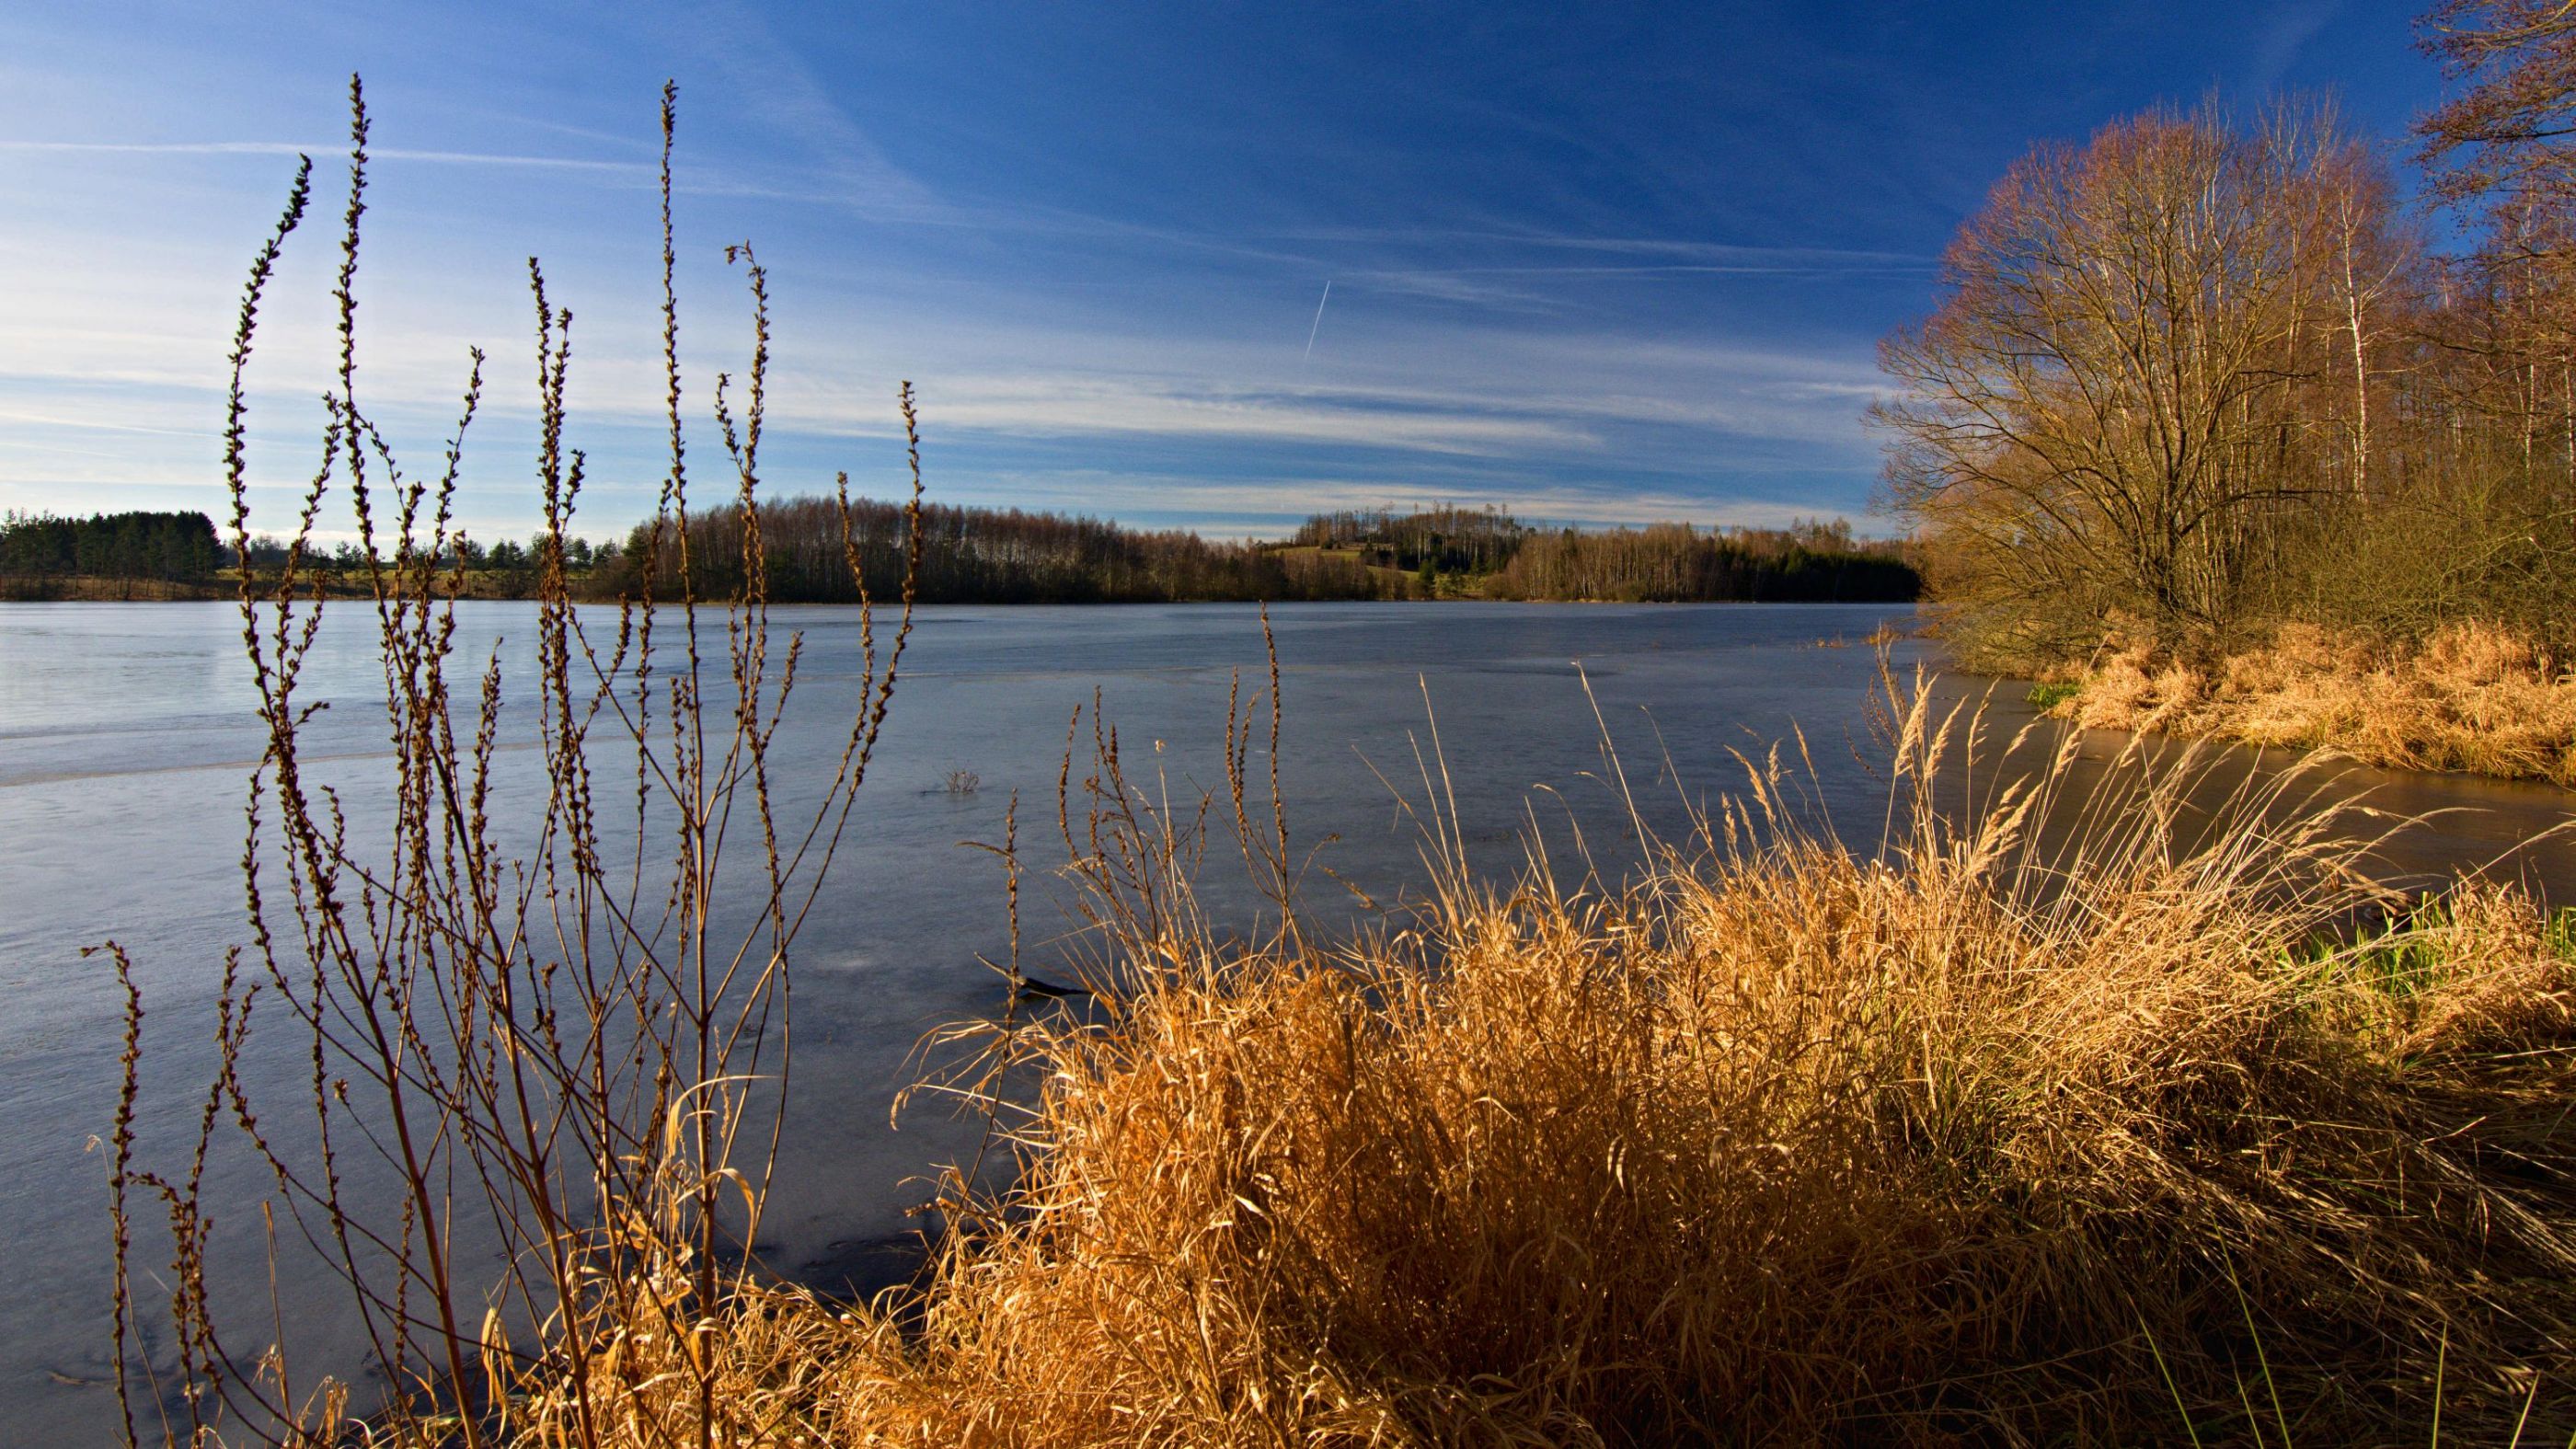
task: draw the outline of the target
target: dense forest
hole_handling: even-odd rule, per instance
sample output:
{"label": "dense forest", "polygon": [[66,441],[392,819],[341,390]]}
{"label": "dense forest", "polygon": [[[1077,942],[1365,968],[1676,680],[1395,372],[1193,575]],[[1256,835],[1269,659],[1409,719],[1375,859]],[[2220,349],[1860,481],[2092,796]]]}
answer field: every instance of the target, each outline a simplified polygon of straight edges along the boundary
{"label": "dense forest", "polygon": [[1487,593],[1506,598],[1656,602],[1713,601],[1792,602],[1900,602],[1915,599],[1921,587],[1918,573],[1896,545],[1855,543],[1846,523],[1784,530],[1703,531],[1686,524],[1658,524],[1639,529],[1537,534],[1526,540],[1487,586]]}
{"label": "dense forest", "polygon": [[1888,498],[1915,526],[1954,641],[1972,658],[2035,671],[2086,656],[2112,631],[2191,659],[2221,658],[2292,620],[2402,642],[2475,620],[2562,647],[2576,637],[2576,142],[2564,122],[2576,59],[2576,12],[2539,0],[2455,1],[2426,18],[2425,41],[2462,86],[2416,128],[2428,196],[2453,208],[2463,245],[2447,255],[2424,220],[2401,206],[2391,158],[2320,104],[2283,104],[2256,116],[2160,109],[2106,127],[2083,145],[2042,144],[2009,171],[1945,253],[1939,310],[1882,343],[1882,363],[1902,391],[1872,414],[1892,440]]}
{"label": "dense forest", "polygon": [[79,575],[121,580],[191,582],[207,579],[229,562],[208,516],[195,511],[102,513],[82,518],[12,511],[0,517],[0,577],[38,579]]}
{"label": "dense forest", "polygon": [[1688,523],[1652,523],[1644,529],[1532,529],[1498,508],[1434,508],[1416,513],[1353,511],[1315,514],[1290,539],[1294,547],[1346,550],[1375,566],[1407,573],[1426,593],[1476,593],[1487,598],[1538,598],[1635,603],[1734,601],[1881,603],[1911,601],[1923,587],[1901,544],[1853,539],[1851,523],[1794,523],[1786,529],[1696,529]]}
{"label": "dense forest", "polygon": [[1901,544],[1855,540],[1848,522],[1797,524],[1785,529],[1701,529],[1681,522],[1595,531],[1533,529],[1499,509],[1439,508],[1414,512],[1344,511],[1314,515],[1292,537],[1290,546],[1351,553],[1377,568],[1409,574],[1418,590],[1534,600],[1664,602],[1713,601],[1910,601],[1919,593],[1920,581]]}
{"label": "dense forest", "polygon": [[[1904,601],[1916,597],[1919,579],[1895,545],[1857,542],[1843,523],[1774,530],[1705,531],[1681,523],[1591,533],[1533,530],[1498,508],[1315,514],[1284,544],[1213,542],[1185,531],[1142,532],[1096,518],[924,504],[921,511],[917,596],[925,602],[1017,603],[1395,599],[1437,597],[1646,601]],[[909,533],[903,506],[861,499],[849,505],[847,533],[836,500],[808,497],[767,505],[759,515],[768,596],[782,601],[837,602],[856,599],[848,559],[857,558],[871,595],[889,598],[901,590]],[[728,508],[689,519],[690,564],[702,590],[729,594],[743,584],[742,523]],[[640,591],[647,558],[661,581],[678,576],[678,541],[666,524],[658,550],[646,524],[586,584],[603,597]]]}
{"label": "dense forest", "polygon": [[[1088,603],[1217,600],[1363,599],[1378,596],[1369,569],[1354,560],[1209,541],[1187,531],[1139,532],[1105,520],[1043,513],[921,504],[916,597],[930,603]],[[768,503],[758,514],[768,597],[788,602],[849,602],[858,598],[850,564],[854,559],[873,597],[893,598],[902,592],[911,527],[903,504],[854,500],[845,514],[833,498],[807,497]],[[701,592],[724,596],[743,588],[745,559],[742,515],[728,507],[688,517],[689,568]],[[594,570],[591,589],[608,597],[642,591],[649,562],[655,593],[667,595],[680,567],[677,529],[640,524],[611,566]]]}

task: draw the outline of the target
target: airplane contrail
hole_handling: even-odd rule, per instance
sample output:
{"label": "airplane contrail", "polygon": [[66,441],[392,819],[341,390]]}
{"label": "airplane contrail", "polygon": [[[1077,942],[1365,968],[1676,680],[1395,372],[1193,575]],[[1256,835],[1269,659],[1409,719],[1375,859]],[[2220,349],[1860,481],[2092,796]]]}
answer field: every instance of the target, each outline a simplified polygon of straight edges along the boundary
{"label": "airplane contrail", "polygon": [[1329,278],[1324,286],[1322,296],[1319,300],[1319,305],[1310,329],[1310,336],[1304,352],[1305,360],[1311,360],[1311,354],[1326,303],[1328,303],[1331,283]]}

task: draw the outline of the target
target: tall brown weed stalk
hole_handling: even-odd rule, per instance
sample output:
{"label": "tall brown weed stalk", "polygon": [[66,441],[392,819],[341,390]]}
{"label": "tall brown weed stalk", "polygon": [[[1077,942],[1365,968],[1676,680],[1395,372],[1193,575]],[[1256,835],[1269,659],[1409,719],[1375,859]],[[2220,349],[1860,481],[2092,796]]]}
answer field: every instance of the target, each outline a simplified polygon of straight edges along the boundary
{"label": "tall brown weed stalk", "polygon": [[[719,1442],[714,1344],[742,1305],[783,1092],[791,947],[829,867],[881,732],[913,617],[908,580],[888,637],[864,601],[858,703],[841,730],[836,765],[788,810],[770,764],[803,661],[801,636],[772,635],[760,558],[761,457],[770,338],[768,280],[747,246],[728,249],[750,288],[753,354],[742,387],[720,375],[713,403],[742,554],[727,594],[709,597],[679,521],[690,507],[669,178],[677,92],[662,94],[663,347],[668,459],[653,526],[674,548],[612,612],[573,604],[564,549],[587,464],[566,433],[572,322],[530,260],[542,535],[533,682],[458,654],[453,506],[468,431],[484,398],[484,354],[474,352],[454,433],[434,474],[407,473],[364,400],[356,316],[370,121],[353,78],[349,185],[335,285],[338,348],[315,460],[282,568],[240,577],[242,640],[268,735],[249,793],[241,861],[251,942],[227,955],[216,1013],[219,1062],[177,1170],[137,1166],[135,1058],[143,1005],[129,977],[127,1078],[112,1145],[118,1255],[116,1316],[126,1437],[181,1443],[698,1444]],[[370,606],[381,651],[390,775],[344,797],[307,771],[305,672],[325,611],[305,574],[326,503],[347,504],[370,576]],[[207,1176],[210,1158],[246,1145],[273,1178],[271,1273],[316,1259],[348,1290],[363,1342],[334,1381],[294,1372],[284,1320],[227,1321]],[[250,556],[246,370],[274,265],[312,203],[309,158],[243,289],[222,453],[237,557]],[[541,770],[533,787],[499,772],[504,696],[533,687]],[[247,1065],[253,1045],[307,1061],[299,1100],[264,1099]],[[140,1353],[145,1282],[166,1283],[174,1360]],[[157,1211],[169,1230],[166,1277],[133,1235]],[[902,392],[916,523],[922,486],[910,384]],[[381,1403],[353,1400],[349,1368],[377,1381]]]}

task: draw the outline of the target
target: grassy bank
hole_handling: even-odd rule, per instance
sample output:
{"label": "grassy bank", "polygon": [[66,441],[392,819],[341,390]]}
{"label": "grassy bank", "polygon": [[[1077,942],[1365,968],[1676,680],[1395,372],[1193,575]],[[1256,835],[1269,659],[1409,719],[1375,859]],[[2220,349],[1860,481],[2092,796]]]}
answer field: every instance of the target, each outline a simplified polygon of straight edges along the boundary
{"label": "grassy bank", "polygon": [[0,577],[0,602],[105,601],[199,601],[234,597],[234,589],[219,582],[74,575]]}
{"label": "grassy bank", "polygon": [[[1206,929],[1180,872],[1191,843],[1106,764],[1071,871],[1097,924],[1096,1009],[976,1027],[994,1053],[950,1082],[990,1105],[1022,1171],[998,1199],[948,1188],[956,1222],[927,1283],[856,1310],[783,1289],[745,1288],[678,1340],[629,1321],[591,1321],[578,1383],[559,1352],[518,1382],[509,1417],[523,1442],[570,1442],[577,1405],[618,1445],[690,1441],[702,1403],[722,1405],[717,1442],[1013,1444],[1649,1444],[1675,1442],[2423,1442],[2436,1419],[2461,1442],[2560,1442],[2576,1422],[2576,1149],[2556,1130],[2576,1069],[2576,952],[2525,898],[2482,886],[2354,940],[2332,934],[2361,904],[2320,821],[2243,827],[2187,855],[2169,833],[2179,781],[2136,778],[2079,801],[2042,779],[1944,823],[1934,783],[1968,744],[1917,699],[1901,709],[1899,831],[1884,854],[1786,827],[1794,805],[1768,780],[1624,886],[1530,862],[1507,881],[1470,879],[1437,810],[1423,805],[1443,886],[1408,929],[1352,942],[1287,928],[1248,944]],[[2048,809],[2097,820],[2081,845],[2043,854],[2028,826]],[[1039,1088],[1013,1102],[991,1096],[1001,1060]]]}
{"label": "grassy bank", "polygon": [[[0,602],[177,602],[236,601],[243,591],[237,571],[226,569],[202,579],[129,578],[94,575],[0,576]],[[540,597],[540,581],[524,572],[450,569],[438,575],[430,585],[435,598],[532,601]],[[299,574],[294,593],[299,598],[373,599],[373,587],[363,572],[307,572]],[[254,597],[271,597],[279,592],[275,571],[265,571],[252,581]]]}
{"label": "grassy bank", "polygon": [[2215,667],[2195,668],[2145,646],[2110,647],[2088,667],[2042,683],[2033,698],[2061,717],[2095,728],[2166,731],[2271,746],[2332,750],[2369,764],[2402,769],[2460,770],[2507,778],[2541,779],[2576,788],[2576,680],[2565,661],[2510,631],[2483,625],[2452,625],[2414,646],[2388,645],[2303,625],[2281,627],[2267,646],[2229,656]]}

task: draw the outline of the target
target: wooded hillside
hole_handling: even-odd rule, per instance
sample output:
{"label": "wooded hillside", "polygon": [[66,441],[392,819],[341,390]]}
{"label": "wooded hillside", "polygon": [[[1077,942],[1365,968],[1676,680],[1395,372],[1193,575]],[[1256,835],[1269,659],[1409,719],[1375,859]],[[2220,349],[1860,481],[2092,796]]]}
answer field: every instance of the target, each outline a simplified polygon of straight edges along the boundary
{"label": "wooded hillside", "polygon": [[[1221,600],[1365,599],[1375,596],[1369,570],[1352,560],[1207,541],[1190,532],[1138,532],[1095,518],[922,504],[917,598],[930,603],[1068,603]],[[773,600],[852,603],[858,596],[849,562],[854,558],[872,596],[892,599],[902,591],[909,533],[903,505],[854,499],[845,516],[834,499],[811,497],[771,502],[760,509],[761,554]],[[720,595],[741,589],[745,562],[741,516],[729,509],[691,515],[687,526],[692,571],[702,592]],[[679,569],[677,530],[639,525],[613,566],[598,570],[592,588],[611,596],[643,588],[648,559],[664,592]]]}

